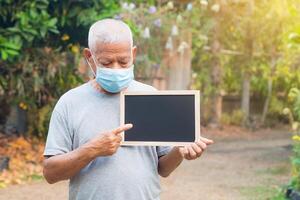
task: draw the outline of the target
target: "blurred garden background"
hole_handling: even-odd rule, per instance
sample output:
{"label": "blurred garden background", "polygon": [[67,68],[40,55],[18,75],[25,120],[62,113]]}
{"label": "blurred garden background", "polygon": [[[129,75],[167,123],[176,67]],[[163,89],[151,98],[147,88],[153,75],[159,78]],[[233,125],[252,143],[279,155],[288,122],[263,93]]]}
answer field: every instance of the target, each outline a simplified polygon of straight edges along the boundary
{"label": "blurred garden background", "polygon": [[105,18],[113,18],[122,20],[129,24],[134,34],[134,44],[139,48],[135,66],[135,76],[137,80],[154,86],[159,89],[196,89],[201,91],[201,122],[203,135],[216,140],[216,144],[199,160],[192,162],[186,162],[169,178],[162,181],[162,199],[289,199],[300,198],[300,0],[156,0],[119,1],[113,0],[68,0],[62,1],[50,0],[0,0],[0,174],[0,199],[64,199],[67,192],[66,183],[62,182],[55,186],[45,184],[42,175],[42,155],[51,112],[58,99],[64,92],[91,79],[91,73],[82,55],[83,48],[87,47],[87,36],[90,25],[97,20]]}

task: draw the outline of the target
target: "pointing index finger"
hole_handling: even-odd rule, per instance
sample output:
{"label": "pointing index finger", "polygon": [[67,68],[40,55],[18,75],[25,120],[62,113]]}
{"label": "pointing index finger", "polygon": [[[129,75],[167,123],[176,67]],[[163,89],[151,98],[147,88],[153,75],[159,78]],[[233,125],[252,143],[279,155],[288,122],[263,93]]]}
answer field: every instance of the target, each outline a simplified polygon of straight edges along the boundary
{"label": "pointing index finger", "polygon": [[126,124],[124,125],[123,125],[113,130],[112,133],[117,135],[124,131],[131,129],[133,126],[132,124]]}

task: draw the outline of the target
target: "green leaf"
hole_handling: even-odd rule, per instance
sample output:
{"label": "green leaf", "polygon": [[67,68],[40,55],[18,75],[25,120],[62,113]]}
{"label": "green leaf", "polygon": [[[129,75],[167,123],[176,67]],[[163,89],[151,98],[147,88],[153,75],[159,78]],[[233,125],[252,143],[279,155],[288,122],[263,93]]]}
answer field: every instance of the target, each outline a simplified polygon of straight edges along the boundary
{"label": "green leaf", "polygon": [[47,23],[49,27],[55,27],[55,26],[57,22],[57,18],[52,18],[52,19],[47,22],[49,23]]}
{"label": "green leaf", "polygon": [[1,56],[3,60],[7,60],[8,56],[8,55],[5,50],[1,50]]}
{"label": "green leaf", "polygon": [[31,34],[34,36],[38,35],[38,34],[37,30],[31,29],[33,28],[27,28],[29,29],[24,29],[23,32]]}
{"label": "green leaf", "polygon": [[15,56],[19,54],[19,52],[14,50],[6,49],[5,51],[6,53],[11,55],[14,56]]}
{"label": "green leaf", "polygon": [[53,28],[49,29],[49,30],[54,33],[59,34],[59,31],[56,29]]}
{"label": "green leaf", "polygon": [[44,38],[47,32],[48,31],[44,28],[41,28],[40,30],[40,34],[42,37],[43,38]]}

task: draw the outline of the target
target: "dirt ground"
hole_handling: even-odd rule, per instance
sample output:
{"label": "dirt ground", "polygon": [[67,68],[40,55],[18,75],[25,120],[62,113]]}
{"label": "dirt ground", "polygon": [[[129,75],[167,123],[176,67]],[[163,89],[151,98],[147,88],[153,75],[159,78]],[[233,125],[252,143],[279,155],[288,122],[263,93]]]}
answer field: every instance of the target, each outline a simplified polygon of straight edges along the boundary
{"label": "dirt ground", "polygon": [[[176,171],[170,177],[161,179],[162,191],[161,196],[161,200],[167,200],[171,199],[180,200],[184,200],[188,199],[195,200],[266,200],[275,193],[281,185],[287,183],[290,173],[289,157],[291,154],[291,135],[287,130],[277,129],[267,129],[251,132],[237,128],[231,128],[229,127],[221,131],[203,130],[204,135],[215,140],[215,144],[210,147],[200,159],[193,161],[184,161]],[[51,185],[42,180],[25,185],[10,186],[4,189],[0,189],[0,199],[21,200],[48,200],[67,199],[68,185],[67,181]]]}

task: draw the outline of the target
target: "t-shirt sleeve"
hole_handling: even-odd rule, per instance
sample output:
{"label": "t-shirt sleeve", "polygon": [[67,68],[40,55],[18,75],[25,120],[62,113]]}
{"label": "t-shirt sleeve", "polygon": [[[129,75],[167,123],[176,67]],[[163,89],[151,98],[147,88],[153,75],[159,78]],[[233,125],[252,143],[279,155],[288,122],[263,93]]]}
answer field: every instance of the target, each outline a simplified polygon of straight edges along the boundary
{"label": "t-shirt sleeve", "polygon": [[68,126],[68,121],[65,116],[61,114],[57,111],[54,109],[51,116],[48,133],[45,149],[44,154],[44,156],[51,156],[66,153],[71,151],[72,149],[72,136],[69,125]]}
{"label": "t-shirt sleeve", "polygon": [[158,157],[164,156],[165,155],[169,153],[172,149],[172,147],[170,146],[157,146],[156,149]]}

